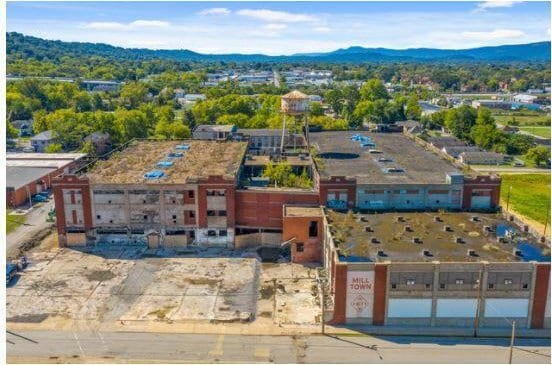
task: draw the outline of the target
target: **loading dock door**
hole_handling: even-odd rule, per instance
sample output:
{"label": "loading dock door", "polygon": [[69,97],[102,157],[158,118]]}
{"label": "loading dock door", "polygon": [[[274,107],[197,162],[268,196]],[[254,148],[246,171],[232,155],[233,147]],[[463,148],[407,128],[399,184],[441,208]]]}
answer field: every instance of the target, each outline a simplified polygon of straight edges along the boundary
{"label": "loading dock door", "polygon": [[148,247],[151,248],[158,248],[159,246],[160,238],[159,234],[155,233],[150,233],[147,237]]}
{"label": "loading dock door", "polygon": [[474,209],[490,209],[491,207],[491,196],[490,191],[486,191],[476,190],[472,192],[471,201],[471,208]]}

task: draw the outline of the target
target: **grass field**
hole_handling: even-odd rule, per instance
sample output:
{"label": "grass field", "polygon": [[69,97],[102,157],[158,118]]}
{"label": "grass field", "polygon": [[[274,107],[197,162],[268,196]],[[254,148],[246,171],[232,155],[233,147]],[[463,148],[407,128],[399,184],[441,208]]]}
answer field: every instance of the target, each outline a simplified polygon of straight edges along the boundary
{"label": "grass field", "polygon": [[550,126],[522,126],[524,127],[519,127],[520,130],[527,132],[533,135],[545,138],[551,138],[551,133]]}
{"label": "grass field", "polygon": [[25,222],[25,216],[23,215],[10,215],[11,211],[12,210],[7,210],[6,213],[6,234],[10,233],[23,223]]}
{"label": "grass field", "polygon": [[516,112],[512,112],[507,114],[492,114],[496,122],[503,125],[510,123],[515,119],[519,126],[529,126],[533,125],[550,126],[550,116],[542,113],[529,113],[517,114]]}
{"label": "grass field", "polygon": [[502,177],[502,185],[501,194],[504,210],[506,207],[506,203],[508,195],[508,191],[511,187],[509,201],[510,208],[521,214],[542,224],[545,224],[547,213],[550,206],[550,174],[503,174]]}

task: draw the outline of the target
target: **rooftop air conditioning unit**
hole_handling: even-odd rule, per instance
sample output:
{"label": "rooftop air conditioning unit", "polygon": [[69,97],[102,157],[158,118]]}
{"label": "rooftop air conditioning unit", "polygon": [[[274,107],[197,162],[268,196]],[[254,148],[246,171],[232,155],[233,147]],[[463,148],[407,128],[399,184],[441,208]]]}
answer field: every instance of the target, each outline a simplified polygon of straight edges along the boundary
{"label": "rooftop air conditioning unit", "polygon": [[455,237],[454,242],[458,244],[464,244],[465,242],[465,240],[461,237]]}
{"label": "rooftop air conditioning unit", "polygon": [[453,232],[453,230],[451,226],[445,225],[443,228],[444,231],[447,232]]}
{"label": "rooftop air conditioning unit", "polygon": [[371,243],[375,244],[379,244],[380,242],[380,240],[378,238],[374,237],[372,238],[371,239]]}
{"label": "rooftop air conditioning unit", "polygon": [[431,251],[427,250],[423,250],[422,252],[423,256],[428,257],[433,257],[433,253],[432,255]]}
{"label": "rooftop air conditioning unit", "polygon": [[413,237],[412,239],[412,243],[417,244],[421,244],[424,242],[418,237]]}
{"label": "rooftop air conditioning unit", "polygon": [[365,226],[365,232],[374,232],[373,228],[370,226]]}
{"label": "rooftop air conditioning unit", "polygon": [[467,256],[472,257],[476,257],[478,256],[475,250],[471,249],[468,249],[467,252]]}

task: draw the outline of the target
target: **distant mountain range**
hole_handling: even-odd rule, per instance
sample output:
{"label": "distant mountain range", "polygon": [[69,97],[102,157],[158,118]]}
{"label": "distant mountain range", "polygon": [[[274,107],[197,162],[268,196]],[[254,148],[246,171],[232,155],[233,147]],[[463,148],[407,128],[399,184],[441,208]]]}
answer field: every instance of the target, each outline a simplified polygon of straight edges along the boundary
{"label": "distant mountain range", "polygon": [[117,59],[128,59],[132,60],[147,59],[168,59],[178,61],[217,62],[325,62],[329,63],[398,62],[426,62],[459,63],[482,62],[549,62],[551,58],[551,41],[526,44],[497,46],[455,50],[424,48],[418,48],[399,50],[383,48],[367,48],[356,46],[325,53],[312,53],[296,54],[285,56],[271,56],[260,54],[202,54],[185,49],[179,50],[160,50],[116,47],[107,44],[53,41],[12,32],[7,34],[7,51],[8,57],[17,55],[26,58],[32,58],[54,60],[59,57],[68,56],[100,56]]}

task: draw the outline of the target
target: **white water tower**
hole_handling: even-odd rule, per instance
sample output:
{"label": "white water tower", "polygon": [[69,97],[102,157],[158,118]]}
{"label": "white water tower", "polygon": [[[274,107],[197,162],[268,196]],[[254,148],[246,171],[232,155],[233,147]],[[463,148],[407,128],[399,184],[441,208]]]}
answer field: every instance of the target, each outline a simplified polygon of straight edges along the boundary
{"label": "white water tower", "polygon": [[282,155],[284,151],[284,144],[286,124],[286,116],[289,115],[293,116],[297,118],[303,116],[304,116],[305,130],[306,137],[307,147],[309,147],[309,135],[308,114],[310,107],[310,101],[309,96],[306,95],[297,90],[291,92],[282,96],[281,99],[281,110],[284,115],[284,119],[282,127],[281,150]]}

